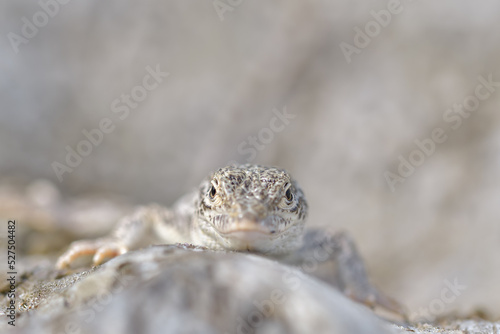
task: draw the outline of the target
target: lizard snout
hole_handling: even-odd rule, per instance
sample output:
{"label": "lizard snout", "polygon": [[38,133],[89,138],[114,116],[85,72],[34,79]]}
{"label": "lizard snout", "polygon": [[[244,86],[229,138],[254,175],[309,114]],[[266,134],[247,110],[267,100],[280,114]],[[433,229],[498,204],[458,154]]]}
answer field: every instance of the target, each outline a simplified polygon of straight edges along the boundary
{"label": "lizard snout", "polygon": [[224,232],[224,234],[230,234],[238,232],[255,232],[265,234],[271,234],[272,232],[265,220],[254,214],[246,212],[239,214],[232,218],[230,222]]}
{"label": "lizard snout", "polygon": [[234,236],[241,234],[272,235],[281,231],[279,226],[279,217],[262,214],[258,214],[254,212],[248,211],[232,215],[225,227],[221,232],[226,235],[230,234]]}

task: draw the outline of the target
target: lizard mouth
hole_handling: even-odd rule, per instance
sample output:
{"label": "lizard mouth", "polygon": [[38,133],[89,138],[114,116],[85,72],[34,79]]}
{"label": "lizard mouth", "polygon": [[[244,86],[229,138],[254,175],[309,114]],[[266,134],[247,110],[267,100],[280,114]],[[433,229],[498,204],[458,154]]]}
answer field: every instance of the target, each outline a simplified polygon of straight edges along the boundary
{"label": "lizard mouth", "polygon": [[253,236],[256,238],[266,236],[275,236],[279,234],[280,230],[280,225],[282,218],[277,216],[269,216],[262,220],[254,219],[247,219],[243,218],[229,219],[223,224],[219,225],[217,229],[222,236],[231,237],[244,237]]}
{"label": "lizard mouth", "polygon": [[275,247],[275,242],[280,239],[287,226],[286,221],[281,217],[277,215],[270,215],[263,218],[259,218],[254,216],[239,216],[233,217],[226,215],[216,219],[214,226],[220,238],[219,242],[227,249],[239,251],[245,251],[265,253],[271,250]]}
{"label": "lizard mouth", "polygon": [[248,233],[266,235],[270,235],[276,232],[268,227],[263,225],[258,222],[250,221],[238,221],[229,225],[227,228],[219,232],[223,235],[231,235],[235,234]]}
{"label": "lizard mouth", "polygon": [[220,236],[224,239],[224,244],[230,249],[241,251],[260,252],[265,252],[272,247],[272,241],[276,235],[274,227],[267,226],[266,222],[264,221],[235,220],[235,221],[226,226],[226,228],[219,232]]}

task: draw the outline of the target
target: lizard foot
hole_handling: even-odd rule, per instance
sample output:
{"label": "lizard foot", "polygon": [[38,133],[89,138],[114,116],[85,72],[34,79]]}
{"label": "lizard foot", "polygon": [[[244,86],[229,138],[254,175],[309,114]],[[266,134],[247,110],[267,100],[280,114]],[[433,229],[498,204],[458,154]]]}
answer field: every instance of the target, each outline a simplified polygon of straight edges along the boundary
{"label": "lizard foot", "polygon": [[359,289],[352,289],[348,288],[344,289],[344,294],[351,299],[361,303],[373,309],[380,307],[384,309],[399,315],[406,319],[407,317],[407,310],[400,304],[391,298],[378,291],[376,288],[369,286],[371,287],[364,287],[364,289],[360,291]]}
{"label": "lizard foot", "polygon": [[344,294],[354,300],[364,304],[373,309],[379,307],[399,315],[406,319],[407,317],[407,311],[402,305],[384,294],[372,285],[368,278],[363,261],[360,256],[352,239],[346,232],[339,232],[332,236],[333,244],[337,247],[338,255],[337,259],[340,266],[341,286]]}
{"label": "lizard foot", "polygon": [[93,259],[92,261],[93,265],[97,265],[102,264],[106,260],[117,256],[127,252],[127,247],[117,240],[112,238],[100,238],[102,239],[90,240],[84,240],[73,242],[65,253],[59,257],[56,266],[59,269],[63,269],[68,267],[78,258],[87,255],[93,255]]}

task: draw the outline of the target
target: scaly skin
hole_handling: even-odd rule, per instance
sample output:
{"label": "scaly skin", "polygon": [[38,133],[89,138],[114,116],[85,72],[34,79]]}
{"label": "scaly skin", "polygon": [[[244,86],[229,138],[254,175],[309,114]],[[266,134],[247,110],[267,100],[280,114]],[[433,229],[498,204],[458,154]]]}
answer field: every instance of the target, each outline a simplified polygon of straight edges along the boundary
{"label": "scaly skin", "polygon": [[292,252],[300,247],[307,214],[307,203],[301,190],[297,184],[285,171],[274,168],[248,165],[234,167],[226,167],[218,170],[201,185],[196,205],[195,217],[191,231],[192,242],[214,249],[219,249],[241,251],[250,251],[270,255],[286,254]]}
{"label": "scaly skin", "polygon": [[373,288],[367,277],[363,262],[348,234],[314,230],[304,233],[308,206],[302,190],[286,171],[277,168],[245,164],[247,165],[229,166],[219,169],[202,182],[198,190],[180,199],[171,210],[155,205],[141,208],[132,215],[121,220],[111,236],[95,240],[76,241],[58,260],[57,267],[62,269],[68,266],[77,258],[83,255],[93,255],[93,265],[98,265],[107,259],[144,246],[161,243],[171,244],[180,243],[189,243],[215,250],[251,252],[267,256],[292,265],[300,266],[307,262],[315,261],[319,265],[333,263],[337,269],[334,276],[329,269],[325,275],[319,269],[315,275],[338,287],[351,298],[371,306],[380,306],[400,314],[404,313],[402,307]]}

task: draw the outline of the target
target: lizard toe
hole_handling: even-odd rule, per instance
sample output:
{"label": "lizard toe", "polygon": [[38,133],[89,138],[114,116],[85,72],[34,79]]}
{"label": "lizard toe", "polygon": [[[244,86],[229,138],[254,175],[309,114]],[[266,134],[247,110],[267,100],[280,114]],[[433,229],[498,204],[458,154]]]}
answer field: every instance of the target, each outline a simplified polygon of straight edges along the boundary
{"label": "lizard toe", "polygon": [[60,256],[55,266],[59,269],[63,269],[68,267],[78,258],[82,256],[91,255],[95,254],[98,248],[98,246],[95,242],[87,240],[79,241],[71,243],[69,248],[64,254]]}
{"label": "lizard toe", "polygon": [[100,247],[94,255],[93,260],[93,264],[95,265],[99,265],[103,263],[107,260],[123,254],[127,252],[127,248],[123,245],[119,243],[113,242],[111,242],[111,243],[104,246]]}
{"label": "lizard toe", "polygon": [[401,316],[406,319],[407,317],[407,312],[405,308],[400,304],[391,298],[383,294],[374,288],[373,287],[366,291],[357,291],[357,294],[354,290],[347,289],[344,291],[345,295],[354,300],[363,304],[372,309],[380,307],[388,311],[392,312]]}

